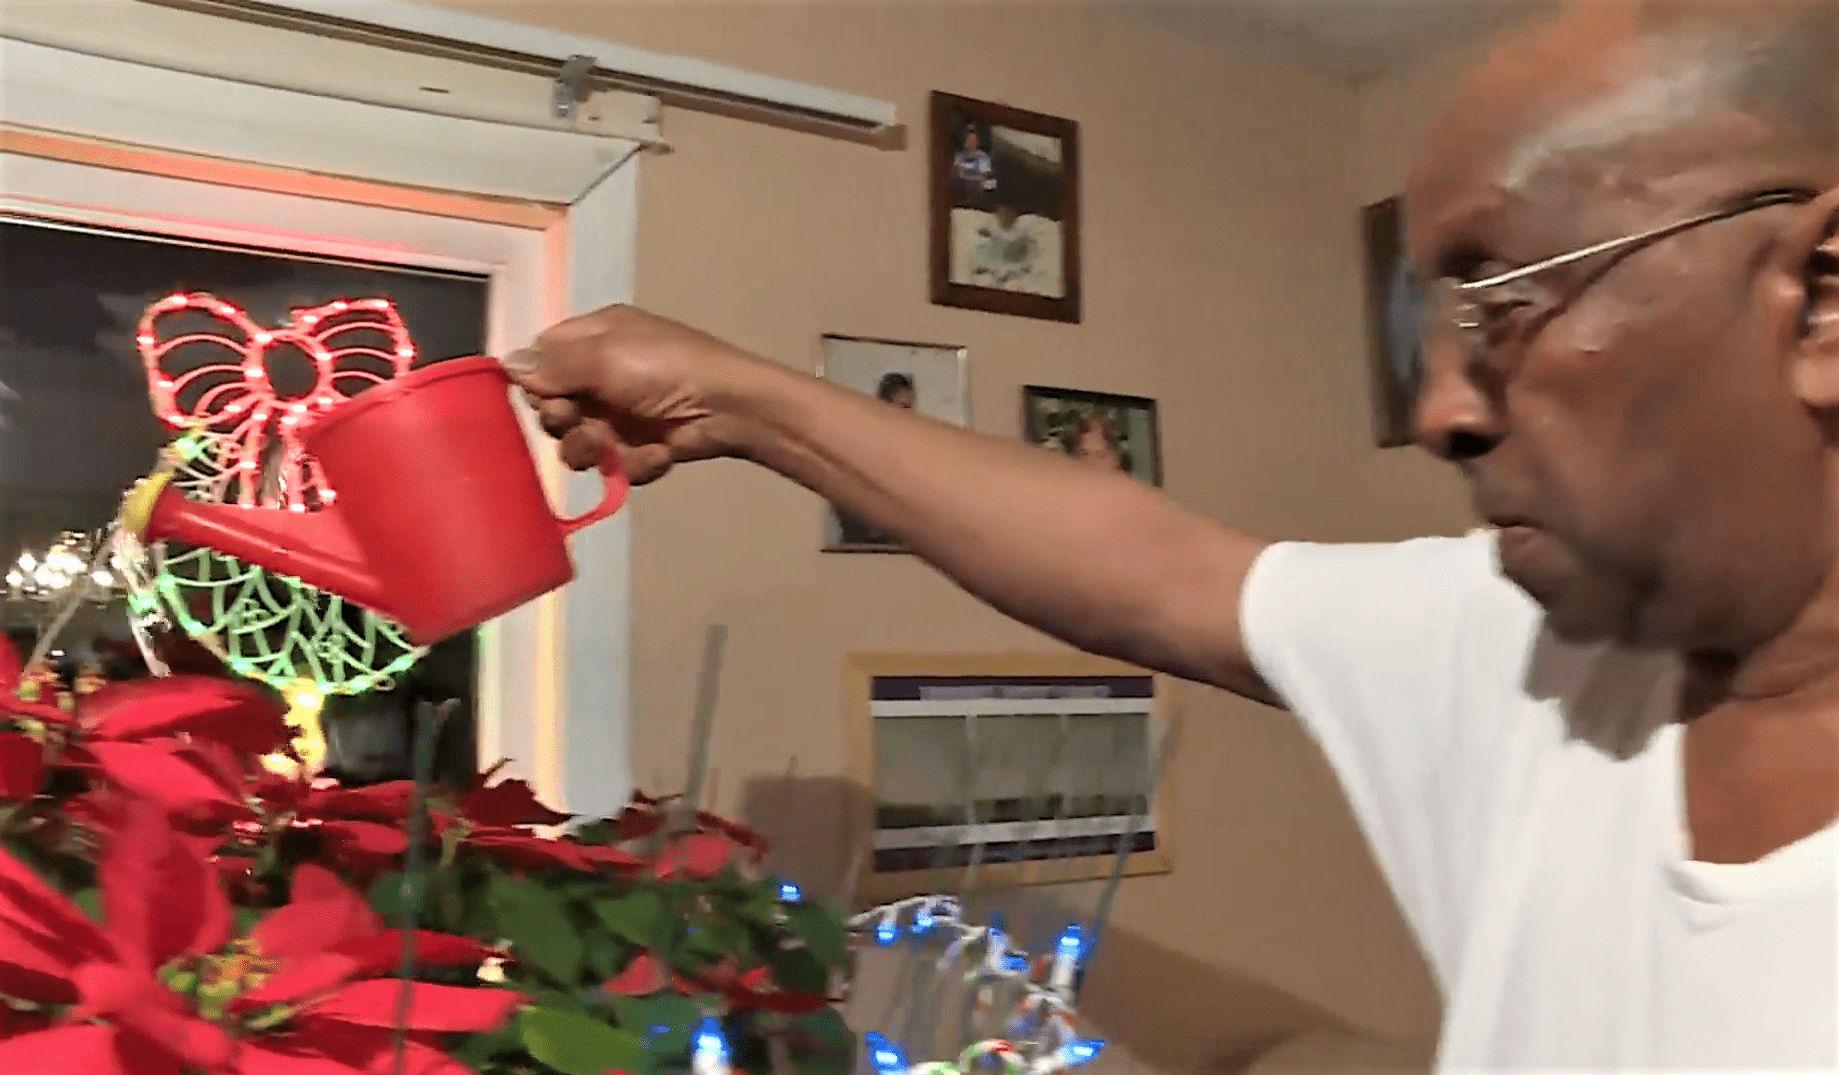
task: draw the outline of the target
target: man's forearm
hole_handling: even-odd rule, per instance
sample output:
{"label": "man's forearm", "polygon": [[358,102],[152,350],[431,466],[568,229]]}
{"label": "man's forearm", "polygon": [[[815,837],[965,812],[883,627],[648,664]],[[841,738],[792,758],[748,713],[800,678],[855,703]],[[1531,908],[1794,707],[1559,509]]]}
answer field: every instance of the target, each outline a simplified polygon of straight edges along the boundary
{"label": "man's forearm", "polygon": [[905,546],[978,598],[1025,623],[1091,651],[1256,695],[1261,689],[1248,681],[1236,622],[1239,589],[1262,543],[1186,510],[1128,476],[1091,467],[1052,452],[956,428],[887,406],[865,396],[770,365],[760,365],[715,405],[735,420],[739,452],[821,494],[845,512],[898,537]]}

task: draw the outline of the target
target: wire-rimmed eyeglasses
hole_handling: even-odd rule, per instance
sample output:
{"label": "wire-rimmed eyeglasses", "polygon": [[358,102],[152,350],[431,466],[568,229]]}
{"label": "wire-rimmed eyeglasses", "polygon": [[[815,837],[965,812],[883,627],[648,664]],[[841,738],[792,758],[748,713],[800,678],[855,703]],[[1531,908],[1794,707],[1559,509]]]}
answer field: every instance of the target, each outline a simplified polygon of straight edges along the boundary
{"label": "wire-rimmed eyeglasses", "polygon": [[1716,209],[1689,218],[1571,251],[1472,282],[1446,277],[1431,282],[1426,297],[1424,330],[1426,347],[1441,334],[1454,330],[1467,356],[1480,356],[1487,347],[1490,310],[1514,304],[1513,286],[1544,272],[1603,255],[1625,253],[1701,226],[1777,205],[1807,203],[1817,196],[1810,191],[1778,190],[1749,196]]}

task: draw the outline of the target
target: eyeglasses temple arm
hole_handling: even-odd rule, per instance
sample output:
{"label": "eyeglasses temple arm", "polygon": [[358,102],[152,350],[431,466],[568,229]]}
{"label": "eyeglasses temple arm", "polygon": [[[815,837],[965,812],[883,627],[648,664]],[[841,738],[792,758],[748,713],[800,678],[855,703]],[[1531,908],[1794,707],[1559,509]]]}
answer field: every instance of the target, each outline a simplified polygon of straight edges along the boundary
{"label": "eyeglasses temple arm", "polygon": [[1761,208],[1806,201],[1806,197],[1796,192],[1783,192],[1750,202],[1709,212],[1684,220],[1653,228],[1643,232],[1603,242],[1480,280],[1456,283],[1456,291],[1464,293],[1488,290],[1540,273],[1631,246],[1660,239],[1672,234]]}

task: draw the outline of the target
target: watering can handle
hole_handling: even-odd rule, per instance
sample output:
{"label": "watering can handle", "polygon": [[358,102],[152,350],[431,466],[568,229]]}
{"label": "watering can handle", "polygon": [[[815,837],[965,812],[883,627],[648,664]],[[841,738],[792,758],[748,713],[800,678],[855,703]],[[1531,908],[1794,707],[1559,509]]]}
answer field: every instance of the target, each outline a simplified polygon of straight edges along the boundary
{"label": "watering can handle", "polygon": [[623,506],[629,491],[629,485],[620,456],[616,448],[608,446],[598,468],[603,478],[604,494],[599,504],[583,514],[570,518],[559,518],[558,522],[563,535],[571,535],[578,530],[611,516]]}

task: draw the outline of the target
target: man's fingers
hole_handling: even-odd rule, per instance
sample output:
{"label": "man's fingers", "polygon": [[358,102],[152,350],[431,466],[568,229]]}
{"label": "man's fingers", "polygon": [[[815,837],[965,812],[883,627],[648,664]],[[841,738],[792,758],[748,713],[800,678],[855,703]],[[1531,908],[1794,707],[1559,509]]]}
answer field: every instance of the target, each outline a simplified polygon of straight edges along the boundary
{"label": "man's fingers", "polygon": [[562,461],[573,470],[579,471],[597,468],[610,447],[617,448],[617,443],[606,423],[597,419],[586,419],[569,428],[561,437],[558,450]]}
{"label": "man's fingers", "polygon": [[629,481],[632,485],[644,485],[664,475],[674,465],[671,450],[665,445],[653,443],[630,448],[621,448],[623,465]]}
{"label": "man's fingers", "polygon": [[536,409],[541,428],[551,437],[559,439],[584,420],[580,406],[571,398],[561,397],[550,399],[536,399]]}
{"label": "man's fingers", "polygon": [[610,450],[615,451],[629,482],[634,485],[642,485],[657,479],[671,468],[673,461],[670,449],[663,444],[651,443],[627,446],[612,435],[610,428],[598,419],[587,419],[569,431],[560,440],[558,451],[565,465],[578,472],[598,468]]}

